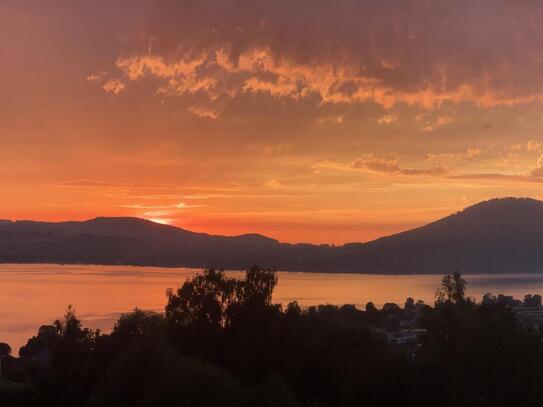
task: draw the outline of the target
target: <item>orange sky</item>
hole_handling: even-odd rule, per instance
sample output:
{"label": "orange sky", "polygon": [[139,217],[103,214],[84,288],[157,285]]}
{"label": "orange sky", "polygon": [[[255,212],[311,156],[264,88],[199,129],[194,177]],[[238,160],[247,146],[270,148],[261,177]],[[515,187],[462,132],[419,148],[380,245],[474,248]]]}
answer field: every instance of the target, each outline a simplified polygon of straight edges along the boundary
{"label": "orange sky", "polygon": [[50,2],[5,0],[0,3],[0,218],[48,220],[88,219],[97,216],[136,216],[169,223],[197,231],[229,235],[256,232],[290,242],[337,243],[366,240],[421,225],[476,202],[496,196],[528,196],[543,199],[543,75],[541,5],[535,2],[484,1],[472,2],[393,0],[384,2],[287,0],[269,2],[192,0],[182,1],[79,2],[60,0]]}

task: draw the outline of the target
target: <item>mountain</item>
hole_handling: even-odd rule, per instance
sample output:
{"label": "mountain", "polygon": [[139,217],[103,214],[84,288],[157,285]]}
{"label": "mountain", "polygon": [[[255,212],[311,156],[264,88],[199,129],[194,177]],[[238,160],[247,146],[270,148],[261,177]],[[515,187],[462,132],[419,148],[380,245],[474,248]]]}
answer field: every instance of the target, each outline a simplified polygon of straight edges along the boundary
{"label": "mountain", "polygon": [[257,234],[228,237],[198,233],[137,218],[97,218],[89,221],[56,223],[25,221],[0,221],[0,262],[21,263],[35,262],[54,263],[118,264],[195,267],[214,267],[230,269],[243,269],[255,264],[290,271],[348,272],[371,273],[443,273],[457,269],[465,273],[543,272],[543,202],[526,198],[505,198],[486,201],[467,208],[462,211],[422,227],[365,243],[350,243],[340,246],[301,244],[288,244]]}
{"label": "mountain", "polygon": [[365,270],[375,272],[406,273],[404,272],[441,273],[457,269],[465,273],[530,272],[543,272],[543,202],[526,198],[505,198],[486,201],[467,208],[462,211],[422,227],[379,239],[363,244],[348,244],[344,246],[342,257],[347,265],[359,260]]}

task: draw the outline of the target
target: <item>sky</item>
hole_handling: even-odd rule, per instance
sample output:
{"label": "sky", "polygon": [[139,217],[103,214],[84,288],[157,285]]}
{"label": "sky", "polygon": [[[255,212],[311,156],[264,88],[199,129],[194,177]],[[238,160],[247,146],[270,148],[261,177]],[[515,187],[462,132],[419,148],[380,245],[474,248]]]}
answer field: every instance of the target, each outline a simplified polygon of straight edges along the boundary
{"label": "sky", "polygon": [[127,1],[1,0],[0,11],[0,218],[54,221],[91,219],[97,216],[136,216],[201,232],[230,235],[260,233],[287,242],[339,243],[368,240],[416,227],[488,198],[521,195],[543,200],[543,28],[543,3],[538,1],[480,0],[333,0],[133,0]]}

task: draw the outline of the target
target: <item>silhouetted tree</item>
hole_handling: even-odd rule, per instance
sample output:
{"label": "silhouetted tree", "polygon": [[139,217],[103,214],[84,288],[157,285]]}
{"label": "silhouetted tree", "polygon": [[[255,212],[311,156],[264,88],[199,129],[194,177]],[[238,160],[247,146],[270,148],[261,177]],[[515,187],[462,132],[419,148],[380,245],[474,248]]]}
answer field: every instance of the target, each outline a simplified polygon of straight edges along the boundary
{"label": "silhouetted tree", "polygon": [[235,280],[227,278],[222,270],[209,269],[200,274],[195,276],[188,280],[175,292],[168,290],[167,294],[168,298],[168,302],[166,306],[166,318],[169,323],[179,326],[188,326],[194,323],[204,323],[214,327],[224,326],[226,319],[226,311],[228,306],[233,299],[235,292]]}
{"label": "silhouetted tree", "polygon": [[436,296],[438,302],[448,301],[457,304],[466,301],[465,290],[466,292],[466,281],[462,277],[461,272],[456,271],[451,274],[445,275],[442,280],[441,286],[438,290]]}
{"label": "silhouetted tree", "polygon": [[100,381],[89,405],[98,407],[107,406],[123,407],[142,406],[154,407],[185,406],[236,407],[246,405],[244,401],[248,397],[247,390],[229,373],[217,367],[181,357],[178,351],[169,344],[164,337],[157,336],[141,336],[134,340],[113,361]]}
{"label": "silhouetted tree", "polygon": [[39,357],[39,362],[31,372],[32,378],[48,403],[68,406],[81,404],[88,395],[94,378],[92,372],[92,355],[99,332],[82,327],[81,322],[76,316],[74,309],[69,305],[63,320],[56,320],[53,325],[41,327],[37,336],[30,339],[26,345],[21,348],[20,353],[21,357],[34,360]]}
{"label": "silhouetted tree", "polygon": [[262,305],[266,306],[271,304],[272,294],[274,289],[277,284],[277,279],[275,270],[271,269],[263,269],[257,266],[254,266],[246,272],[245,279],[237,282],[235,290],[238,302],[247,305]]}
{"label": "silhouetted tree", "polygon": [[382,312],[392,315],[397,315],[397,316],[401,315],[402,311],[402,309],[397,304],[393,303],[386,303],[383,305]]}
{"label": "silhouetted tree", "polygon": [[286,309],[285,314],[288,317],[295,318],[299,317],[302,313],[302,311],[297,301],[293,301],[288,304]]}
{"label": "silhouetted tree", "polygon": [[374,302],[368,302],[365,307],[366,312],[372,313],[375,312],[379,312],[373,303]]}
{"label": "silhouetted tree", "polygon": [[298,407],[299,404],[293,391],[291,385],[287,382],[283,376],[277,373],[273,373],[263,386],[259,390],[258,399],[260,399],[258,405],[265,407]]}
{"label": "silhouetted tree", "polygon": [[489,305],[497,302],[497,298],[493,295],[491,293],[487,293],[483,295],[482,300],[482,304],[485,305]]}
{"label": "silhouetted tree", "polygon": [[[511,297],[485,295],[480,306],[465,298],[466,284],[459,273],[445,276],[441,287],[442,297],[433,308],[408,298],[403,309],[390,302],[379,311],[369,302],[364,312],[353,305],[321,305],[302,308],[295,301],[283,308],[271,300],[277,281],[275,271],[254,267],[242,279],[232,278],[220,271],[209,270],[186,281],[178,290],[169,292],[165,315],[137,309],[121,316],[110,334],[104,335],[84,328],[70,307],[63,319],[42,327],[21,350],[21,359],[9,358],[8,377],[29,385],[28,394],[23,397],[24,385],[17,385],[16,393],[0,392],[0,405],[60,406],[64,407],[193,406],[249,407],[256,406],[328,407],[389,406],[526,406],[543,405],[543,333],[523,324],[512,307],[519,303]],[[418,337],[411,343],[393,343],[400,319],[417,328]],[[541,301],[534,294],[526,297],[526,304]]]}
{"label": "silhouetted tree", "polygon": [[539,294],[534,295],[530,294],[526,294],[524,298],[524,305],[527,306],[533,307],[537,307],[541,306],[542,302],[542,298]]}
{"label": "silhouetted tree", "polygon": [[169,323],[182,327],[197,323],[204,323],[212,327],[219,328],[229,325],[237,312],[242,308],[251,309],[270,306],[273,290],[277,282],[275,271],[254,266],[246,272],[245,278],[241,280],[226,277],[223,271],[218,271],[211,269],[186,281],[176,292],[168,291],[168,302],[166,306],[166,318]]}
{"label": "silhouetted tree", "polygon": [[125,343],[128,343],[137,337],[149,334],[160,328],[163,325],[164,319],[162,315],[156,312],[143,310],[136,308],[133,312],[122,314],[121,316],[114,326],[110,336]]}
{"label": "silhouetted tree", "polygon": [[0,341],[0,358],[5,357],[7,357],[11,355],[12,350],[10,345],[6,343],[1,343]]}

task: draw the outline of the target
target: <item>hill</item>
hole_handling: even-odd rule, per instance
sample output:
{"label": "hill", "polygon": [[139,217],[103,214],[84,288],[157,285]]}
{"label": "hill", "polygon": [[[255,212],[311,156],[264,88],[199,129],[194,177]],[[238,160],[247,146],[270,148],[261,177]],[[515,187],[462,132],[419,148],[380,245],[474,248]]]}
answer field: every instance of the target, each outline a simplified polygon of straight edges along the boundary
{"label": "hill", "polygon": [[89,221],[52,223],[27,221],[0,221],[0,262],[29,262],[144,265],[243,269],[255,264],[290,271],[350,272],[369,273],[442,273],[456,269],[465,273],[476,272],[543,272],[543,202],[525,198],[505,198],[486,201],[467,208],[462,211],[422,227],[365,243],[351,243],[339,246],[282,243],[261,235],[253,234],[229,237],[198,233],[137,218],[97,218]]}
{"label": "hill", "polygon": [[504,198],[482,202],[425,226],[363,244],[348,244],[344,246],[342,258],[349,264],[359,260],[366,270],[376,272],[404,273],[408,272],[441,273],[457,269],[465,273],[484,272],[543,272],[543,202],[526,198]]}

